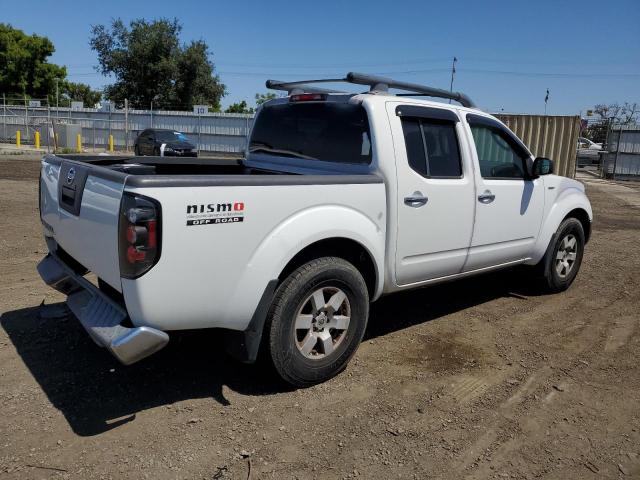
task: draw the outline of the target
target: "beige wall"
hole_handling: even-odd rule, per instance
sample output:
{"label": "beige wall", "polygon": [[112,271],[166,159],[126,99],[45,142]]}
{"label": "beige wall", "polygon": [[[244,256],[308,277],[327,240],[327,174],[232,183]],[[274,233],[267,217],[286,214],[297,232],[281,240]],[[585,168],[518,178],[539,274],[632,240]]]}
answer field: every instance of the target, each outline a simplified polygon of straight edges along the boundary
{"label": "beige wall", "polygon": [[577,139],[579,135],[580,123],[580,116],[555,116],[508,114],[493,114],[503,122],[519,137],[535,156],[548,157],[555,161],[555,174],[573,178],[574,177],[577,148]]}

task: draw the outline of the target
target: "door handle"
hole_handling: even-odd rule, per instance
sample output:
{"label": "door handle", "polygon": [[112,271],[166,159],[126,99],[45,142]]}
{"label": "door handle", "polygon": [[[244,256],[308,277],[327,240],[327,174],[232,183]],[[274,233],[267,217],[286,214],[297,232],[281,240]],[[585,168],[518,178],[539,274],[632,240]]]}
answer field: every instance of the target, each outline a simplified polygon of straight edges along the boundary
{"label": "door handle", "polygon": [[409,206],[415,208],[423,206],[428,202],[428,198],[422,195],[422,192],[416,191],[410,196],[404,197],[404,203]]}
{"label": "door handle", "polygon": [[482,194],[478,196],[478,201],[479,201],[484,204],[488,204],[494,201],[495,199],[495,195],[489,190],[485,190]]}

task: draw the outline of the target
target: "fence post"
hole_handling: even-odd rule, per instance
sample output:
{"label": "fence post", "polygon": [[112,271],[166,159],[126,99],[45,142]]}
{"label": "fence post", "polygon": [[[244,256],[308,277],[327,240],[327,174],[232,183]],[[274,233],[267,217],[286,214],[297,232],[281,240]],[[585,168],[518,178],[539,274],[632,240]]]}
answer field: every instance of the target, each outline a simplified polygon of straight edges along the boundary
{"label": "fence post", "polygon": [[125,110],[125,151],[129,152],[128,151],[128,99],[125,99],[125,104],[124,102]]}
{"label": "fence post", "polygon": [[81,153],[82,151],[82,143],[81,134],[77,134],[76,137],[76,149],[77,153]]}
{"label": "fence post", "polygon": [[108,134],[109,142],[110,148],[109,146],[110,151],[113,151],[112,136],[112,115],[111,108],[112,110],[112,105],[113,104],[109,103],[108,124]]}
{"label": "fence post", "polygon": [[7,130],[7,126],[6,121],[7,123],[6,116],[6,98],[4,92],[3,95],[3,124],[4,130],[3,135],[3,139],[7,139],[7,135],[6,130]]}
{"label": "fence post", "polygon": [[21,147],[21,132],[22,131],[18,130],[16,132],[16,145],[17,147]]}
{"label": "fence post", "polygon": [[150,128],[153,128],[153,103],[151,100],[150,105]]}
{"label": "fence post", "polygon": [[96,147],[96,133],[95,124],[96,120],[94,118],[92,122],[93,138],[93,153],[95,153]]}
{"label": "fence post", "polygon": [[25,108],[25,139],[28,139],[28,105],[26,97],[26,95],[24,96]]}
{"label": "fence post", "polygon": [[620,151],[620,144],[622,137],[622,126],[620,125],[619,127],[617,143],[616,150],[616,154],[615,154],[613,170],[612,174],[614,182],[616,179],[616,171],[618,158]]}
{"label": "fence post", "polygon": [[248,147],[249,137],[249,129],[250,131],[249,124],[249,118],[247,115],[246,119],[245,134],[245,143],[243,147],[245,151]]}
{"label": "fence post", "polygon": [[198,146],[197,148],[198,156],[200,155],[201,137],[201,115],[202,114],[198,113]]}
{"label": "fence post", "polygon": [[51,121],[50,109],[50,105],[47,105],[47,122],[46,126],[47,138],[47,153],[50,153],[50,129],[52,124]]}
{"label": "fence post", "polygon": [[40,149],[40,132],[36,130],[34,133],[34,144],[36,149]]}

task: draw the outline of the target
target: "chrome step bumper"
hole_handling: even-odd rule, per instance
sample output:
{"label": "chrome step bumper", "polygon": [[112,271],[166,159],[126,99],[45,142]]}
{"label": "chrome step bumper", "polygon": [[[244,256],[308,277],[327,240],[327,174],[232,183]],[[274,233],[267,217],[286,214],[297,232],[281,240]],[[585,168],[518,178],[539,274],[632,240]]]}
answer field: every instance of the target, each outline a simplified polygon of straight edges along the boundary
{"label": "chrome step bumper", "polygon": [[97,344],[108,349],[121,363],[128,365],[136,362],[162,349],[169,342],[169,336],[165,332],[146,326],[131,328],[121,325],[128,316],[126,310],[102,292],[90,282],[83,277],[77,274],[53,253],[49,253],[38,265],[37,269],[41,277],[48,285],[61,292],[68,295],[67,304],[70,309]]}

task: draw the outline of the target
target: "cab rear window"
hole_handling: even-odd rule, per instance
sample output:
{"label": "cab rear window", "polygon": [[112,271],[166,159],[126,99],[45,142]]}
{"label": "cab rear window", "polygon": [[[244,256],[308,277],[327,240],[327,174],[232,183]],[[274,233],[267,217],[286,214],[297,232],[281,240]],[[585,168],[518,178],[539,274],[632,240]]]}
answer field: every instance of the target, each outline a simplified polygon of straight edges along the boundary
{"label": "cab rear window", "polygon": [[281,156],[338,163],[367,164],[371,163],[371,143],[368,119],[365,109],[360,105],[329,102],[315,102],[311,103],[297,103],[277,104],[263,107],[255,122],[249,146],[249,153]]}

